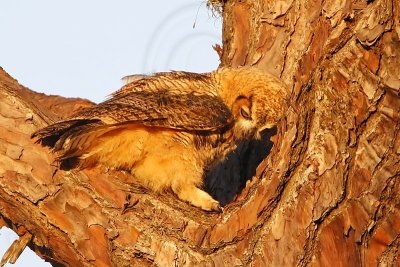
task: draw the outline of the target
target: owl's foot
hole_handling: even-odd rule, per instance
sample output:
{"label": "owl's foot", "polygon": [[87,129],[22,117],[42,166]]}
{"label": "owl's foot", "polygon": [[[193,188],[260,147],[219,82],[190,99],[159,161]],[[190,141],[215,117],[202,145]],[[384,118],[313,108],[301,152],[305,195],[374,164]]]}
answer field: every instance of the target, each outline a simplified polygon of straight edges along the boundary
{"label": "owl's foot", "polygon": [[200,208],[207,211],[215,211],[222,212],[222,209],[218,201],[214,200],[209,194],[202,190],[194,186],[187,186],[185,187],[181,187],[176,189],[172,188],[175,193],[177,194],[180,199],[188,202],[192,205]]}

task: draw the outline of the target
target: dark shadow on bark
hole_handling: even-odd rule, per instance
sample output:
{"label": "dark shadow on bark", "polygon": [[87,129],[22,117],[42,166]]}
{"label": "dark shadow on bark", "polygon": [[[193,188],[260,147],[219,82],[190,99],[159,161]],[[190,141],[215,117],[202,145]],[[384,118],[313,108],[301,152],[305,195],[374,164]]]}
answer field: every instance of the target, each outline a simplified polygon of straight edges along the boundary
{"label": "dark shadow on bark", "polygon": [[276,128],[271,129],[267,129],[261,132],[261,140],[256,140],[241,142],[235,150],[228,154],[226,160],[208,173],[205,179],[204,189],[209,193],[224,206],[232,201],[242,190],[245,186],[247,181],[251,179],[256,173],[256,168],[269,153],[274,143],[270,141],[270,137],[276,134]]}

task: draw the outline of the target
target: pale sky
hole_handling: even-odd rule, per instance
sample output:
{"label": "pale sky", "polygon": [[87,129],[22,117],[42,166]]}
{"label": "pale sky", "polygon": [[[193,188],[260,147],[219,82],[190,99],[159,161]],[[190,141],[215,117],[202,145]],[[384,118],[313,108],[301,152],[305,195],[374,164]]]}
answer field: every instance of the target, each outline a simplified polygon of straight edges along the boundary
{"label": "pale sky", "polygon": [[[212,48],[212,44],[221,44],[221,19],[212,16],[211,11],[207,10],[205,1],[197,0],[161,0],[143,1],[121,0],[112,1],[100,0],[73,0],[65,1],[43,0],[1,0],[0,5],[0,66],[22,84],[36,91],[72,97],[81,97],[97,102],[104,100],[108,94],[116,90],[122,85],[121,78],[130,74],[151,73],[159,71],[178,70],[205,72],[216,69],[220,63],[217,54]],[[6,264],[5,267],[50,266],[48,263],[40,262],[33,252],[25,250],[15,265]],[[0,232],[0,258],[17,236],[11,231],[3,229]]]}

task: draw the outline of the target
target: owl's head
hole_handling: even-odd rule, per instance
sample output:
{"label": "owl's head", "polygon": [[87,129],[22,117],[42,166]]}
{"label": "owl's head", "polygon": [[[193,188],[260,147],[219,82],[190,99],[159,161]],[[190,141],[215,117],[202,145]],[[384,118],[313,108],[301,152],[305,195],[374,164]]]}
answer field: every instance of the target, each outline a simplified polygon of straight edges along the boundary
{"label": "owl's head", "polygon": [[282,81],[266,72],[254,67],[242,67],[238,68],[223,68],[218,71],[219,75],[219,82],[220,88],[219,95],[231,109],[235,122],[233,130],[236,138],[238,139],[259,138],[259,133],[264,129],[274,127],[284,114],[288,97],[288,90]]}

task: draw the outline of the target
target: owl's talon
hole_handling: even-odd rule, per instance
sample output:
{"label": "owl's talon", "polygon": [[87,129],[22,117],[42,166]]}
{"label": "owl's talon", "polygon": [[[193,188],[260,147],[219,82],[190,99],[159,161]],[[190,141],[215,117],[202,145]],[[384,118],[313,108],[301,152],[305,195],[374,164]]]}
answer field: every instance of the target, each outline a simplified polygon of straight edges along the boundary
{"label": "owl's talon", "polygon": [[212,209],[212,211],[216,212],[221,213],[223,212],[223,208],[218,202],[216,203],[215,204]]}
{"label": "owl's talon", "polygon": [[175,193],[177,194],[180,199],[188,202],[192,205],[200,208],[206,211],[214,211],[221,212],[221,208],[219,202],[215,200],[206,192],[200,189],[193,185],[192,186],[188,186],[181,188],[172,188]]}
{"label": "owl's talon", "polygon": [[204,210],[208,211],[221,213],[222,212],[222,208],[219,203],[219,202],[211,198],[211,195],[210,197],[211,199],[210,202],[206,202],[203,207],[200,207]]}

